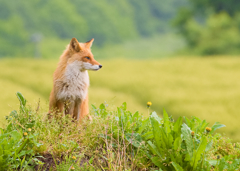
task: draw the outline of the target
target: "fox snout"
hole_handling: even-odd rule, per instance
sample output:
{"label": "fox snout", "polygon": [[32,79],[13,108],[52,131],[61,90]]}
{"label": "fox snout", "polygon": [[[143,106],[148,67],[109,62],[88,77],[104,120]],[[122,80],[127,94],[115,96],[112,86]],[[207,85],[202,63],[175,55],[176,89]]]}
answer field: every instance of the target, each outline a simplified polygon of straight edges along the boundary
{"label": "fox snout", "polygon": [[100,64],[92,64],[87,62],[83,62],[83,68],[87,70],[95,70],[96,71],[100,69],[101,67],[102,69],[102,65]]}
{"label": "fox snout", "polygon": [[100,63],[98,66],[98,67],[99,68],[94,70],[98,70],[102,68],[102,65]]}

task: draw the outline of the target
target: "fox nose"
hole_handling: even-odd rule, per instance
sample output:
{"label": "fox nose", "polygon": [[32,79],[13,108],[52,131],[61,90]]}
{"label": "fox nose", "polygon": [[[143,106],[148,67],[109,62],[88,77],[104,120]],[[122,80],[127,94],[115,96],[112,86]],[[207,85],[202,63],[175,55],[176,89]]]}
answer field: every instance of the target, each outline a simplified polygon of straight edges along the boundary
{"label": "fox nose", "polygon": [[102,65],[99,65],[99,68],[102,68]]}

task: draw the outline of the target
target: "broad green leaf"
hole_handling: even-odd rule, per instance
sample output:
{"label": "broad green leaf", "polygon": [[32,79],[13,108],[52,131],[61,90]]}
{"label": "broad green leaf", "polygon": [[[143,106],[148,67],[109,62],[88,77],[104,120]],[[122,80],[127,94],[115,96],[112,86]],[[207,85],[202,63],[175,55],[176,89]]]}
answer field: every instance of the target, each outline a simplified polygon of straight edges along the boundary
{"label": "broad green leaf", "polygon": [[154,154],[157,154],[162,160],[162,156],[160,152],[156,146],[150,141],[147,142],[148,144],[152,149]]}
{"label": "broad green leaf", "polygon": [[161,146],[163,139],[161,132],[161,129],[159,125],[159,123],[155,118],[151,117],[150,118],[153,130],[153,133],[157,148],[160,150],[160,149],[164,147]]}
{"label": "broad green leaf", "polygon": [[186,117],[184,117],[185,120],[188,127],[191,127],[191,123],[189,119]]}
{"label": "broad green leaf", "polygon": [[126,140],[135,147],[137,148],[141,145],[142,141],[142,140],[141,136],[137,133],[126,133],[125,136]]}
{"label": "broad green leaf", "polygon": [[227,127],[225,125],[221,124],[218,122],[216,122],[212,127],[212,129],[210,133],[212,133],[210,134],[214,133],[214,131],[220,128],[225,127]]}
{"label": "broad green leaf", "polygon": [[167,135],[169,135],[167,134],[171,132],[170,126],[169,117],[165,109],[163,109],[163,113],[164,127],[166,134]]}
{"label": "broad green leaf", "polygon": [[177,162],[177,158],[175,158],[175,154],[173,153],[168,154],[170,155],[170,158],[172,162]]}
{"label": "broad green leaf", "polygon": [[201,158],[201,156],[204,152],[206,148],[207,144],[207,140],[205,136],[204,137],[203,135],[202,140],[199,146],[198,147],[197,151],[194,152],[194,155],[192,159],[193,164],[192,167],[193,165],[193,170],[196,170],[198,162]]}
{"label": "broad green leaf", "polygon": [[167,137],[168,143],[168,148],[171,149],[172,149],[173,143],[173,137],[171,133],[169,133]]}
{"label": "broad green leaf", "polygon": [[178,164],[174,162],[172,162],[172,164],[174,167],[176,171],[184,171],[182,167]]}
{"label": "broad green leaf", "polygon": [[132,118],[133,119],[132,122],[138,121],[140,118],[138,110],[137,112],[135,112]]}
{"label": "broad green leaf", "polygon": [[207,145],[205,150],[206,152],[210,150],[212,147],[213,141],[210,141]]}
{"label": "broad green leaf", "polygon": [[234,159],[236,160],[232,160],[234,161],[230,164],[228,169],[230,170],[228,171],[234,171],[240,168],[238,167],[240,163],[240,159]]}
{"label": "broad green leaf", "polygon": [[106,110],[106,108],[103,102],[101,105],[100,103],[99,109],[104,110]]}
{"label": "broad green leaf", "polygon": [[10,116],[11,116],[16,118],[17,116],[18,115],[16,110],[12,110],[14,111],[11,111]]}
{"label": "broad green leaf", "polygon": [[200,118],[194,117],[195,118],[195,122],[196,120],[199,125],[203,122],[202,121]]}
{"label": "broad green leaf", "polygon": [[122,108],[118,107],[117,110],[118,108],[118,115],[120,118],[120,123],[119,123],[121,127],[125,125],[125,116],[123,111]]}
{"label": "broad green leaf", "polygon": [[160,168],[161,168],[165,167],[163,166],[161,161],[159,159],[161,158],[157,157],[152,157],[151,160],[154,164]]}
{"label": "broad green leaf", "polygon": [[179,149],[180,151],[181,145],[181,141],[182,143],[181,137],[177,137],[174,142],[174,149],[175,151]]}
{"label": "broad green leaf", "polygon": [[28,137],[27,139],[24,140],[19,148],[17,149],[15,154],[17,154],[21,152],[22,149],[23,151],[23,149],[25,146],[25,144],[26,146],[29,141]]}
{"label": "broad green leaf", "polygon": [[218,166],[218,171],[224,171],[222,170],[227,169],[228,163],[224,160],[226,159],[222,158],[219,163]]}
{"label": "broad green leaf", "polygon": [[181,131],[182,131],[183,141],[184,139],[187,146],[187,150],[191,158],[193,155],[193,151],[194,145],[193,147],[193,142],[191,134],[191,131],[189,127],[184,123],[182,126]]}
{"label": "broad green leaf", "polygon": [[21,139],[22,135],[16,130],[13,131],[8,134],[12,136],[10,137],[12,137],[14,141]]}
{"label": "broad green leaf", "polygon": [[173,131],[175,132],[174,137],[175,139],[181,135],[181,131],[182,121],[182,117],[179,117],[175,123],[174,124]]}
{"label": "broad green leaf", "polygon": [[121,107],[123,110],[124,111],[126,111],[127,107],[127,103],[125,102],[124,102]]}
{"label": "broad green leaf", "polygon": [[206,120],[203,120],[200,128],[199,129],[199,130],[201,133],[205,131],[205,129],[208,125],[209,123],[206,122]]}
{"label": "broad green leaf", "polygon": [[191,158],[190,157],[189,153],[187,153],[184,159],[184,161],[188,161],[189,162]]}
{"label": "broad green leaf", "polygon": [[148,132],[143,134],[142,137],[145,141],[151,139],[155,138],[154,137],[153,132],[151,131]]}
{"label": "broad green leaf", "polygon": [[18,99],[19,99],[21,105],[25,107],[26,103],[26,100],[20,92],[17,92],[16,94]]}
{"label": "broad green leaf", "polygon": [[165,149],[170,148],[169,143],[168,137],[167,136],[163,127],[160,127],[160,131],[162,139],[163,140],[158,142],[162,144],[162,148]]}
{"label": "broad green leaf", "polygon": [[144,119],[146,120],[142,121],[142,123],[137,132],[137,133],[141,134],[142,133],[144,129],[146,129],[149,123],[149,119]]}
{"label": "broad green leaf", "polygon": [[179,117],[175,123],[174,124],[173,131],[176,133],[180,133],[181,132],[182,118],[183,117]]}
{"label": "broad green leaf", "polygon": [[208,160],[209,164],[213,166],[216,166],[218,161],[216,160]]}
{"label": "broad green leaf", "polygon": [[99,114],[97,107],[92,104],[93,105],[91,105],[94,112],[94,114],[98,116]]}
{"label": "broad green leaf", "polygon": [[161,124],[161,120],[162,120],[157,114],[155,111],[150,114],[150,118],[153,118],[158,121],[159,124]]}

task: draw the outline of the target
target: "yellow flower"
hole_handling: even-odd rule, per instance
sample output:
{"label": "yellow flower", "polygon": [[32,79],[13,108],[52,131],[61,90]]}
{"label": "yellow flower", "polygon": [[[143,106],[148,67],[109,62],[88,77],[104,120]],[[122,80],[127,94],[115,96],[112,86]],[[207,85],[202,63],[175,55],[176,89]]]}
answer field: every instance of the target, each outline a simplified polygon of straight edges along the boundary
{"label": "yellow flower", "polygon": [[206,127],[206,131],[209,132],[212,130],[210,127]]}
{"label": "yellow flower", "polygon": [[26,136],[29,134],[26,132],[25,131],[23,135]]}
{"label": "yellow flower", "polygon": [[31,128],[28,128],[28,131],[31,132]]}
{"label": "yellow flower", "polygon": [[71,170],[75,170],[76,169],[72,166],[71,165]]}
{"label": "yellow flower", "polygon": [[73,158],[71,159],[76,160],[76,157],[74,156],[71,157]]}
{"label": "yellow flower", "polygon": [[192,130],[191,135],[194,136],[195,132],[193,131]]}
{"label": "yellow flower", "polygon": [[152,104],[152,102],[147,102],[147,107],[150,107]]}

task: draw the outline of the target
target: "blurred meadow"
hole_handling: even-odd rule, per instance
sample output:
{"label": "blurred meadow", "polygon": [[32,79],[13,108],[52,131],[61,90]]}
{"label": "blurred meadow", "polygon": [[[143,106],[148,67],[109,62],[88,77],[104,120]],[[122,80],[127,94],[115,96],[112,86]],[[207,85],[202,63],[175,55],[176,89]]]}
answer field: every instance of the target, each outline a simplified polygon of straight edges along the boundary
{"label": "blurred meadow", "polygon": [[140,111],[145,116],[149,115],[145,104],[150,100],[153,104],[150,110],[161,114],[164,107],[176,120],[179,116],[194,116],[204,119],[211,123],[220,122],[227,126],[222,131],[235,141],[240,141],[240,130],[238,123],[240,116],[240,83],[239,79],[240,75],[240,15],[239,11],[240,3],[233,0],[226,1],[208,0],[204,1],[198,0],[171,0],[167,1],[159,0],[141,1],[137,0],[95,1],[74,0],[70,1],[57,1],[35,0],[27,2],[23,0],[15,1],[11,0],[7,1],[0,0],[0,112],[0,125],[4,124],[4,118],[10,111],[18,108],[18,101],[15,94],[18,90],[23,94],[33,108],[37,106],[39,101],[44,112],[48,112],[48,100],[52,85],[52,75],[57,65],[59,57],[71,39],[75,37],[81,42],[85,42],[92,38],[95,38],[92,49],[95,59],[103,65],[102,69],[97,72],[90,71],[90,104],[98,105],[104,102],[108,104],[111,109],[127,101],[129,111]]}

